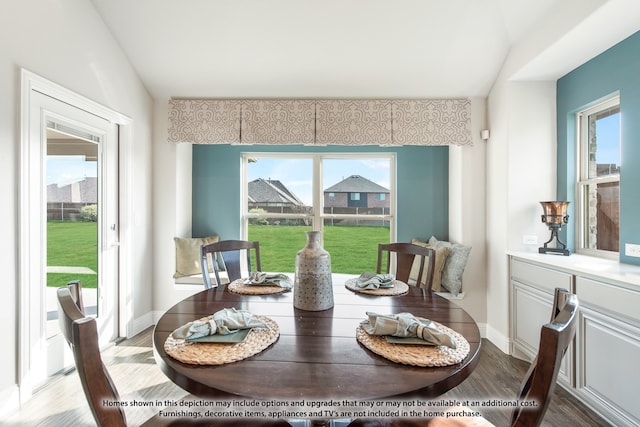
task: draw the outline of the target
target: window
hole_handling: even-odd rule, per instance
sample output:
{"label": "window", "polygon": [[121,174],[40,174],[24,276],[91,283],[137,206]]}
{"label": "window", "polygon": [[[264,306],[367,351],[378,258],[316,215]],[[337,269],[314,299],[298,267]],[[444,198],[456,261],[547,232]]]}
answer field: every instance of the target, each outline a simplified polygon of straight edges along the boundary
{"label": "window", "polygon": [[[323,231],[323,246],[332,256],[332,272],[360,274],[364,271],[375,271],[378,243],[389,243],[395,236],[394,215],[395,205],[395,155],[390,153],[362,154],[317,154],[243,153],[242,237],[246,239],[260,241],[262,266],[267,271],[294,272],[296,254],[306,243],[305,231]],[[384,201],[377,200],[377,195],[382,193],[386,196]]]}
{"label": "window", "polygon": [[377,196],[377,200],[380,201],[385,201],[386,199],[386,194],[384,193],[378,193]]}
{"label": "window", "polygon": [[577,199],[578,252],[604,256],[619,252],[620,169],[621,161],[620,138],[620,107],[619,96],[578,113],[577,118],[578,122],[579,162],[578,171]]}

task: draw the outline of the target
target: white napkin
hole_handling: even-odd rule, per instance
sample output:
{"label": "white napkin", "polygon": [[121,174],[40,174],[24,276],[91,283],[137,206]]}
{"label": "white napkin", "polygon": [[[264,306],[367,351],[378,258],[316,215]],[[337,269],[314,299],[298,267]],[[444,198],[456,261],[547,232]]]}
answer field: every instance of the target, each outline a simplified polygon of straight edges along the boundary
{"label": "white napkin", "polygon": [[245,284],[266,285],[275,285],[284,288],[291,289],[292,285],[290,279],[286,274],[278,273],[268,273],[256,271],[250,272],[248,282]]}
{"label": "white napkin", "polygon": [[394,286],[393,281],[396,277],[392,274],[376,274],[372,273],[364,272],[356,279],[355,286],[360,289],[368,289],[389,288]]}
{"label": "white napkin", "polygon": [[211,315],[192,322],[190,322],[175,330],[172,334],[173,338],[178,339],[194,339],[216,334],[224,335],[234,333],[241,329],[248,329],[256,327],[267,328],[267,325],[260,320],[256,318],[248,311],[238,310],[234,308],[225,308]]}
{"label": "white napkin", "polygon": [[371,335],[389,335],[399,337],[416,337],[422,339],[431,344],[438,345],[443,345],[455,349],[457,346],[456,342],[448,335],[438,330],[435,326],[432,321],[425,319],[420,320],[410,313],[386,314],[381,314],[366,312],[369,319],[361,323],[364,330]]}

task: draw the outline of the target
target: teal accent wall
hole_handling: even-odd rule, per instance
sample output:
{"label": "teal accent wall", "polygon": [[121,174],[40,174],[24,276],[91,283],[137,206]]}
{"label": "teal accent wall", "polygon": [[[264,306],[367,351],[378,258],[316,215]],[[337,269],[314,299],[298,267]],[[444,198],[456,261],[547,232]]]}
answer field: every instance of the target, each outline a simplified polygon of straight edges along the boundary
{"label": "teal accent wall", "polygon": [[[640,265],[640,258],[628,257],[624,255],[624,243],[640,244],[640,32],[631,36],[558,80],[557,85],[558,155],[558,199],[571,201],[570,217],[575,219],[576,137],[576,124],[575,113],[616,93],[620,93],[621,113],[621,140],[620,229],[620,262]],[[575,234],[574,227],[567,227],[567,241],[571,248],[575,250]]]}
{"label": "teal accent wall", "polygon": [[396,154],[397,214],[397,241],[409,241],[415,237],[427,240],[432,234],[442,240],[448,239],[448,147],[354,147],[336,146],[322,147],[296,146],[279,146],[193,145],[193,179],[192,232],[194,237],[217,234],[224,239],[236,239],[240,237],[240,196],[241,186],[240,179],[241,157],[243,152],[291,152],[314,153],[344,153],[391,152]]}

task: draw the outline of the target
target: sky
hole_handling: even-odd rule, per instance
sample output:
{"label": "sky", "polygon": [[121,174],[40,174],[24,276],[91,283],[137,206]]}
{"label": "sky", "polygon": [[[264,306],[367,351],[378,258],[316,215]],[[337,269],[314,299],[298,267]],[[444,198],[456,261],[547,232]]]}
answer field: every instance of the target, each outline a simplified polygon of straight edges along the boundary
{"label": "sky", "polygon": [[613,164],[620,165],[620,160],[621,156],[620,151],[620,112],[597,120],[596,125],[596,139],[597,143],[596,162],[602,164]]}
{"label": "sky", "polygon": [[87,177],[97,177],[97,161],[85,161],[85,156],[81,156],[47,156],[46,173],[46,184],[56,184],[63,185],[79,181]]}
{"label": "sky", "polygon": [[[289,159],[285,158],[273,158],[263,157],[254,163],[250,163],[248,169],[248,182],[259,178],[277,180],[281,181],[285,186],[307,205],[312,205],[312,172],[313,164],[312,159],[308,158]],[[368,158],[364,157],[349,159],[344,158],[336,159],[323,159],[323,178],[322,189],[327,188],[334,185],[352,175],[359,175],[376,183],[388,189],[390,188],[390,158]]]}

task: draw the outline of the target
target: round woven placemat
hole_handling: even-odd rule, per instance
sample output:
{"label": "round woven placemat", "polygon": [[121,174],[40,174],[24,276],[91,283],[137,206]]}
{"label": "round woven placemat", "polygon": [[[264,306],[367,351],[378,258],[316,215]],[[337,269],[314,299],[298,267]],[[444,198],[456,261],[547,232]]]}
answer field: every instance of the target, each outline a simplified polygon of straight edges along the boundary
{"label": "round woven placemat", "polygon": [[470,350],[469,343],[463,336],[449,328],[436,322],[432,323],[442,332],[452,337],[457,342],[457,349],[452,349],[445,346],[433,346],[409,344],[394,344],[387,342],[384,336],[370,335],[359,325],[356,331],[356,338],[360,343],[373,352],[385,358],[394,362],[409,365],[423,367],[437,367],[453,365],[460,363],[468,354]]}
{"label": "round woven placemat", "polygon": [[408,285],[402,281],[394,280],[393,282],[394,286],[392,287],[373,289],[361,289],[356,286],[357,279],[353,278],[349,279],[345,282],[345,287],[350,290],[359,293],[380,296],[387,296],[402,295],[408,292]]}
{"label": "round woven placemat", "polygon": [[254,315],[254,317],[264,322],[269,328],[255,328],[250,331],[243,342],[234,344],[222,343],[198,342],[188,342],[183,339],[175,339],[170,335],[165,342],[164,349],[167,354],[178,361],[189,364],[204,365],[220,365],[234,362],[242,360],[261,352],[275,342],[279,336],[279,327],[277,323],[268,317],[258,315]]}
{"label": "round woven placemat", "polygon": [[248,285],[244,284],[245,279],[237,279],[227,285],[227,289],[231,292],[239,294],[248,295],[266,295],[277,294],[287,292],[291,290],[289,288],[285,288],[275,285]]}

